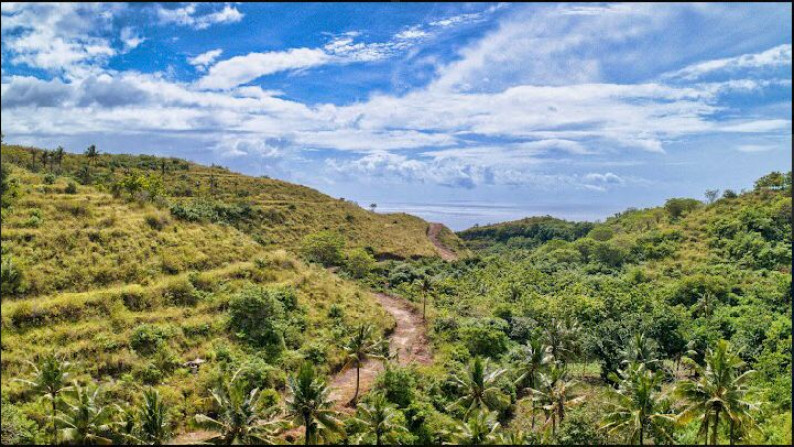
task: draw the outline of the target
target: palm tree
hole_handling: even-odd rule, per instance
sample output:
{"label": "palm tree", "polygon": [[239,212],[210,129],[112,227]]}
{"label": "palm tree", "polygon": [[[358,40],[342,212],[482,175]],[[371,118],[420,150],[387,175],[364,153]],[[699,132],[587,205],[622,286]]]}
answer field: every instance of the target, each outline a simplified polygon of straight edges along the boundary
{"label": "palm tree", "polygon": [[612,400],[607,403],[610,409],[604,418],[605,423],[601,428],[612,434],[619,432],[625,433],[630,443],[638,441],[640,445],[644,444],[646,430],[651,430],[672,442],[672,438],[666,431],[661,421],[674,421],[673,416],[662,411],[660,401],[662,397],[661,386],[664,374],[660,371],[655,372],[647,370],[644,364],[631,362],[625,370],[618,370],[618,374],[610,373],[610,378],[613,382],[618,383],[618,389],[607,388]]}
{"label": "palm tree", "polygon": [[644,365],[649,369],[655,369],[656,365],[659,361],[656,357],[656,350],[655,341],[646,337],[644,333],[635,333],[633,337],[629,341],[628,346],[624,349],[620,350],[620,354],[624,357],[623,364],[638,363]]}
{"label": "palm tree", "polygon": [[505,432],[500,436],[498,443],[502,445],[509,445],[513,446],[520,445],[529,445],[532,443],[532,439],[526,435],[526,433],[522,430],[518,429]]}
{"label": "palm tree", "polygon": [[676,389],[676,393],[689,403],[678,416],[678,420],[683,423],[696,419],[701,421],[698,435],[704,435],[704,441],[708,443],[708,432],[710,425],[712,429],[710,444],[717,444],[720,418],[724,412],[729,424],[729,436],[731,445],[735,440],[735,429],[741,426],[755,424],[750,413],[758,405],[746,401],[748,390],[746,382],[756,371],[750,370],[740,373],[745,364],[725,340],[720,340],[714,349],[708,348],[705,357],[705,367],[699,365],[688,357],[682,360],[694,369],[696,379],[692,379],[680,382]]}
{"label": "palm tree", "polygon": [[502,441],[498,431],[500,426],[496,419],[496,413],[479,410],[470,415],[465,422],[458,423],[456,428],[452,435],[453,442],[457,445],[479,445],[498,444]]}
{"label": "palm tree", "polygon": [[[522,356],[516,369],[521,374],[515,381],[516,386],[523,388],[526,386],[530,389],[536,388],[538,377],[540,372],[552,359],[550,352],[550,347],[544,344],[541,338],[537,336],[533,336],[528,340],[527,344],[520,348]],[[532,427],[534,430],[535,420],[535,402],[533,399],[532,404]]]}
{"label": "palm tree", "polygon": [[550,352],[556,363],[563,363],[573,356],[577,350],[579,335],[579,327],[577,322],[567,323],[553,317],[551,323],[545,329],[546,342],[550,348]]}
{"label": "palm tree", "polygon": [[431,278],[424,276],[419,282],[419,287],[422,292],[423,302],[423,308],[422,317],[424,321],[426,318],[426,307],[427,297],[428,293],[432,290],[434,284]]}
{"label": "palm tree", "polygon": [[388,403],[384,395],[379,392],[370,396],[358,409],[358,413],[356,420],[366,427],[366,431],[360,437],[358,441],[361,444],[369,435],[374,435],[376,445],[381,446],[384,438],[390,444],[396,443],[396,436],[408,432],[399,418],[399,413],[395,406]]}
{"label": "palm tree", "polygon": [[340,431],[341,424],[332,408],[333,403],[329,398],[329,390],[325,382],[316,376],[313,367],[308,363],[304,363],[297,376],[289,376],[288,383],[290,394],[286,401],[287,414],[294,418],[294,422],[305,427],[305,444],[316,443],[317,438]]}
{"label": "palm tree", "polygon": [[355,393],[350,402],[353,406],[357,406],[360,384],[360,369],[363,362],[370,358],[377,357],[382,343],[380,340],[373,340],[373,330],[371,325],[365,324],[361,324],[358,328],[353,336],[343,348],[346,354],[346,367],[352,364],[356,367],[356,388]]}
{"label": "palm tree", "polygon": [[62,166],[62,163],[65,152],[63,147],[62,146],[58,146],[55,151],[55,159],[59,166],[59,171]]}
{"label": "palm tree", "polygon": [[452,381],[463,395],[448,407],[448,411],[458,406],[466,409],[464,415],[468,416],[476,408],[492,410],[501,408],[506,402],[506,398],[496,384],[497,379],[507,371],[503,369],[489,370],[486,359],[485,363],[480,357],[475,357],[462,374],[454,375]]}
{"label": "palm tree", "polygon": [[539,403],[546,414],[546,427],[551,423],[552,429],[552,436],[556,435],[556,425],[564,420],[566,409],[582,402],[584,396],[574,397],[573,392],[578,382],[567,380],[567,370],[563,367],[559,367],[554,365],[548,373],[541,373],[539,383],[537,388],[531,390],[533,394],[533,398]]}
{"label": "palm tree", "polygon": [[715,295],[711,292],[707,292],[703,293],[696,304],[695,314],[703,314],[709,317],[713,312],[713,308],[717,300]]}
{"label": "palm tree", "polygon": [[144,399],[141,405],[138,409],[138,418],[140,425],[141,440],[145,443],[153,445],[161,445],[170,438],[170,425],[167,408],[165,406],[159,393],[154,389],[150,389],[144,392]]}
{"label": "palm tree", "polygon": [[31,380],[15,379],[15,380],[28,384],[38,393],[51,402],[51,414],[53,437],[53,443],[58,444],[58,435],[56,425],[57,401],[60,394],[71,389],[67,383],[69,375],[68,371],[70,363],[61,360],[53,353],[41,359],[39,365],[29,362],[33,369],[34,376]]}
{"label": "palm tree", "polygon": [[92,144],[86,149],[84,153],[89,159],[90,160],[95,160],[97,156],[98,158],[99,152],[94,144]]}
{"label": "palm tree", "polygon": [[62,427],[63,440],[69,443],[84,445],[91,444],[109,445],[113,443],[107,436],[111,431],[111,407],[103,406],[99,403],[101,390],[101,386],[95,386],[92,390],[81,386],[73,381],[71,392],[74,398],[73,403],[65,399],[66,410],[56,418]]}
{"label": "palm tree", "polygon": [[273,441],[275,436],[282,424],[278,419],[272,418],[277,411],[277,407],[262,408],[262,402],[259,389],[255,388],[248,392],[243,381],[239,380],[242,369],[238,369],[229,380],[225,381],[211,393],[218,411],[218,418],[213,418],[206,415],[196,415],[196,422],[218,431],[219,435],[211,438],[209,442],[225,445],[236,443],[248,444],[253,443],[269,443]]}
{"label": "palm tree", "polygon": [[47,167],[47,163],[48,159],[51,159],[50,152],[49,150],[43,149],[41,154],[41,158],[44,170],[46,171]]}

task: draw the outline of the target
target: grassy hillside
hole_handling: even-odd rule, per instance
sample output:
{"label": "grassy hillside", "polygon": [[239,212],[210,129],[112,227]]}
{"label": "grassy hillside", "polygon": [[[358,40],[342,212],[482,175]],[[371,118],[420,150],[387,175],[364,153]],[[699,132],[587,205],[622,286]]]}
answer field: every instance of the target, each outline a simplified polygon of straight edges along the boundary
{"label": "grassy hillside", "polygon": [[203,222],[226,223],[244,232],[264,247],[297,249],[303,236],[322,230],[331,230],[341,234],[349,246],[365,248],[379,258],[407,258],[438,255],[426,236],[428,224],[419,218],[402,213],[378,214],[367,211],[352,202],[330,197],[310,188],[264,177],[256,178],[234,173],[218,166],[208,167],[173,158],[102,154],[93,157],[64,153],[61,157],[44,155],[41,150],[5,144],[2,148],[2,159],[27,170],[41,173],[50,172],[73,178],[76,183],[91,186],[98,191],[155,203],[179,219]]}
{"label": "grassy hillside", "polygon": [[[307,265],[294,254],[253,240],[244,225],[178,219],[161,203],[113,195],[94,185],[77,185],[69,177],[42,172],[34,173],[7,160],[4,146],[2,237],[2,385],[4,399],[22,403],[27,414],[43,423],[46,414],[27,386],[11,379],[30,376],[30,362],[54,352],[74,363],[73,379],[111,380],[110,395],[131,402],[142,385],[156,385],[174,406],[185,399],[193,412],[207,408],[208,387],[233,365],[245,367],[275,389],[283,389],[286,374],[308,357],[324,372],[336,371],[344,364],[343,340],[358,322],[371,321],[380,335],[391,328],[394,322],[367,291],[317,265]],[[276,296],[278,310],[266,315],[278,323],[277,332],[284,346],[251,344],[230,322],[230,308],[235,300],[250,296]],[[208,362],[194,375],[183,363],[198,358]],[[401,219],[405,217],[369,216],[361,211],[362,219]]]}
{"label": "grassy hillside", "polygon": [[[379,337],[392,328],[395,322],[367,290],[317,264],[307,264],[299,254],[305,236],[326,233],[340,236],[340,251],[356,255],[358,270],[369,268],[368,254],[396,259],[437,255],[426,235],[427,223],[407,214],[376,215],[346,201],[333,199],[309,188],[265,178],[251,178],[216,167],[205,167],[174,159],[119,155],[88,156],[67,154],[44,159],[39,149],[2,145],[2,363],[3,414],[18,412],[46,427],[48,410],[29,386],[13,379],[31,377],[30,361],[39,362],[52,352],[73,364],[71,378],[84,382],[103,381],[107,396],[122,402],[136,402],[144,386],[159,389],[174,415],[183,410],[191,415],[212,410],[208,392],[241,366],[250,383],[283,393],[287,375],[308,359],[323,375],[340,370],[346,361],[343,346],[358,324],[369,321]],[[254,319],[254,326],[239,327],[234,317]],[[186,362],[196,359],[203,363],[194,375]],[[183,414],[171,419],[179,425],[192,421]],[[35,439],[49,440],[42,430]]]}

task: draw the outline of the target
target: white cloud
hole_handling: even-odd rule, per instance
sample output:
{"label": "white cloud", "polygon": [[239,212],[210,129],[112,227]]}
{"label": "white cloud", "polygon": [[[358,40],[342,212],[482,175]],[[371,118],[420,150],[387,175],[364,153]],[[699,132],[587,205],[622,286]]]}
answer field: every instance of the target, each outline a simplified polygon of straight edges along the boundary
{"label": "white cloud", "polygon": [[128,51],[135,48],[145,41],[146,39],[130,27],[123,27],[120,32],[120,39],[124,45],[124,49]]}
{"label": "white cloud", "polygon": [[89,3],[82,4],[52,3],[18,4],[8,5],[4,4],[2,15],[2,33],[3,45],[10,55],[10,61],[14,64],[22,64],[71,77],[78,77],[97,72],[102,65],[118,52],[112,47],[110,39],[102,34],[111,28],[113,14],[124,8],[125,5]]}
{"label": "white cloud", "polygon": [[189,3],[186,6],[172,9],[157,5],[156,12],[161,24],[174,24],[184,26],[188,26],[198,30],[203,30],[215,24],[220,24],[233,23],[241,21],[244,15],[231,5],[225,4],[222,10],[211,12],[203,15],[198,13],[199,4],[195,3]]}
{"label": "white cloud", "polygon": [[254,80],[262,76],[284,71],[306,68],[327,63],[330,58],[328,54],[318,49],[299,48],[286,51],[262,53],[250,53],[246,55],[233,57],[222,61],[210,67],[207,74],[196,83],[198,87],[208,89],[228,89]]}
{"label": "white cloud", "polygon": [[751,53],[733,57],[713,60],[691,65],[679,70],[663,75],[664,78],[678,78],[686,80],[694,80],[714,72],[725,71],[733,71],[746,68],[753,69],[776,67],[790,66],[792,62],[792,49],[791,44],[784,44],[769,49],[759,53]]}
{"label": "white cloud", "polygon": [[210,65],[222,54],[223,50],[221,49],[214,49],[216,50],[211,50],[193,57],[187,59],[188,63],[198,68],[199,70],[204,71],[208,65]]}

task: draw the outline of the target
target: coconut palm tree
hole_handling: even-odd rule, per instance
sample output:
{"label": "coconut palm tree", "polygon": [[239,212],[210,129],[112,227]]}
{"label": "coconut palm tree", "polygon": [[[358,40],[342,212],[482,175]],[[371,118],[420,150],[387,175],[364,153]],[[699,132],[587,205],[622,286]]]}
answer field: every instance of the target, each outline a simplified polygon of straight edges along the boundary
{"label": "coconut palm tree", "polygon": [[345,367],[352,365],[356,367],[356,388],[355,393],[350,402],[353,406],[357,406],[360,384],[360,370],[362,363],[368,359],[377,357],[381,349],[381,340],[374,340],[372,326],[367,324],[362,324],[343,348],[346,354],[346,362]]}
{"label": "coconut palm tree", "polygon": [[101,405],[101,386],[87,387],[80,386],[77,382],[73,382],[72,389],[68,392],[73,395],[73,401],[64,399],[65,409],[56,419],[62,427],[63,440],[68,443],[81,445],[92,444],[109,445],[114,442],[108,437],[112,429],[112,407]]}
{"label": "coconut palm tree", "polygon": [[154,389],[144,390],[144,399],[137,411],[138,419],[140,423],[140,438],[144,443],[154,445],[161,445],[170,438],[170,424],[168,416],[168,411],[158,391]]}
{"label": "coconut palm tree", "polygon": [[625,365],[633,363],[639,363],[644,365],[648,369],[655,370],[658,362],[656,353],[657,345],[654,340],[646,337],[644,333],[635,333],[633,337],[630,339],[627,347],[619,351],[621,355],[625,359],[621,362]]}
{"label": "coconut palm tree", "polygon": [[62,168],[62,163],[64,156],[65,152],[63,147],[62,146],[58,146],[55,151],[55,161],[58,163],[59,169]]}
{"label": "coconut palm tree", "polygon": [[51,403],[52,439],[54,444],[58,444],[58,434],[56,424],[57,403],[61,393],[68,391],[72,388],[68,383],[70,362],[62,361],[53,353],[42,358],[38,365],[28,362],[32,366],[34,374],[32,380],[16,379],[15,380],[29,385]]}
{"label": "coconut palm tree", "polygon": [[[542,369],[552,361],[552,357],[550,353],[550,347],[544,344],[541,338],[537,336],[533,336],[528,340],[527,344],[520,348],[521,357],[515,370],[521,374],[515,381],[516,386],[523,387],[527,386],[530,390],[536,387],[539,375]],[[532,427],[534,430],[535,420],[535,402],[533,399],[532,404]]]}
{"label": "coconut palm tree", "polygon": [[452,377],[452,381],[463,395],[448,407],[448,411],[457,406],[465,409],[464,415],[468,416],[476,408],[491,410],[502,408],[506,403],[506,397],[496,385],[497,379],[507,371],[503,369],[489,369],[487,360],[483,361],[480,357],[475,357],[462,374],[457,374]]}
{"label": "coconut palm tree", "polygon": [[496,419],[496,413],[481,410],[477,410],[467,417],[465,422],[459,422],[455,430],[451,435],[454,444],[459,445],[480,445],[497,444],[501,443],[501,438],[499,432],[500,424]]}
{"label": "coconut palm tree", "polygon": [[419,280],[418,284],[421,291],[423,300],[422,315],[423,320],[427,319],[426,318],[426,306],[428,293],[432,290],[434,284],[431,278],[427,277],[428,276],[423,276],[421,280]]}
{"label": "coconut palm tree", "polygon": [[230,380],[224,382],[211,392],[218,414],[217,419],[206,415],[196,415],[196,421],[200,424],[218,431],[219,435],[210,439],[209,442],[225,445],[240,443],[246,444],[255,443],[272,443],[277,433],[283,424],[275,416],[278,410],[276,406],[263,408],[259,389],[255,388],[248,393],[244,383],[240,378],[241,368],[234,373]]}
{"label": "coconut palm tree", "polygon": [[567,322],[552,317],[551,323],[545,329],[546,344],[550,346],[550,352],[556,363],[564,363],[577,352],[580,329],[577,322]]}
{"label": "coconut palm tree", "polygon": [[574,392],[578,382],[567,380],[567,372],[565,368],[554,365],[548,373],[541,373],[539,379],[537,388],[532,389],[533,397],[543,410],[546,415],[545,427],[551,424],[552,430],[552,436],[556,435],[556,429],[558,424],[564,420],[566,409],[575,406],[582,402],[584,396],[575,397]]}
{"label": "coconut palm tree", "polygon": [[665,429],[663,421],[674,422],[674,416],[661,410],[661,384],[663,380],[663,373],[659,371],[649,371],[643,363],[630,363],[625,370],[618,370],[618,374],[610,373],[610,379],[619,385],[617,389],[607,388],[611,399],[607,404],[608,411],[604,418],[604,424],[601,428],[610,434],[621,433],[625,434],[630,444],[638,441],[640,445],[644,444],[645,434],[649,430],[671,442],[672,438]]}
{"label": "coconut palm tree", "polygon": [[[676,389],[676,394],[687,402],[687,405],[678,416],[678,420],[683,423],[696,419],[700,421],[699,435],[703,434],[705,443],[709,443],[709,426],[712,430],[710,444],[717,444],[719,424],[724,420],[729,423],[729,436],[731,444],[735,441],[736,429],[740,427],[754,424],[751,412],[756,408],[757,404],[745,401],[748,393],[747,380],[755,374],[754,370],[742,371],[744,363],[726,340],[720,340],[714,349],[708,348],[705,355],[705,366],[701,366],[686,356],[683,361],[694,370],[696,378],[680,382]],[[725,419],[720,418],[724,415]]]}
{"label": "coconut palm tree", "polygon": [[404,426],[404,422],[399,417],[399,413],[395,406],[388,403],[384,395],[380,393],[376,393],[371,395],[358,409],[356,421],[360,423],[366,427],[366,431],[359,437],[358,442],[362,443],[371,436],[374,436],[376,445],[381,446],[383,440],[390,444],[396,443],[396,437],[401,434],[409,432]]}
{"label": "coconut palm tree", "polygon": [[297,376],[291,376],[288,380],[288,386],[290,394],[286,400],[287,414],[293,418],[295,423],[305,427],[305,444],[317,443],[318,439],[340,431],[341,423],[337,418],[337,414],[332,408],[333,403],[329,398],[329,390],[324,380],[316,377],[313,367],[308,363],[304,363]]}
{"label": "coconut palm tree", "polygon": [[99,153],[99,152],[95,145],[92,144],[86,149],[84,153],[88,158],[90,160],[94,160],[98,157]]}

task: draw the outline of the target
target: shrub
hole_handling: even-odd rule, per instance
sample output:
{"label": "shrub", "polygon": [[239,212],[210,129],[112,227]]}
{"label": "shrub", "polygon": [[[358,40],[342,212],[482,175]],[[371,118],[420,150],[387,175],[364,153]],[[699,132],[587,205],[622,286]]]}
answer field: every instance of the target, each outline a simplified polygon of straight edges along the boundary
{"label": "shrub", "polygon": [[169,220],[166,216],[159,214],[149,214],[144,217],[144,219],[147,225],[151,228],[158,231],[162,230],[169,222]]}
{"label": "shrub", "polygon": [[416,386],[416,381],[411,371],[407,368],[386,366],[388,367],[376,378],[375,389],[383,391],[384,395],[388,401],[402,408],[409,406],[413,402],[414,394],[414,390]]}
{"label": "shrub", "polygon": [[51,173],[47,173],[44,177],[44,183],[50,185],[54,184],[56,179],[56,177],[55,175]]}
{"label": "shrub", "polygon": [[65,188],[63,193],[70,194],[76,194],[77,192],[77,187],[75,183],[73,182],[69,182]]}
{"label": "shrub", "polygon": [[169,335],[162,327],[148,324],[142,324],[135,328],[130,338],[130,347],[141,355],[148,356],[152,355],[158,350],[160,345],[166,341]]}
{"label": "shrub", "polygon": [[589,238],[599,241],[606,241],[612,238],[613,232],[611,228],[604,225],[594,227],[588,234]]}
{"label": "shrub", "polygon": [[2,258],[0,269],[0,295],[4,296],[15,295],[24,292],[23,279],[22,271],[12,262],[10,255]]}
{"label": "shrub", "polygon": [[348,252],[346,261],[345,262],[345,269],[349,274],[355,278],[362,278],[369,274],[375,264],[375,260],[373,256],[363,249],[358,248]]}
{"label": "shrub", "polygon": [[307,260],[320,263],[327,266],[334,265],[338,265],[343,261],[342,250],[344,246],[344,241],[341,236],[337,233],[329,231],[322,231],[320,232],[308,235],[303,239],[302,246],[302,252]]}
{"label": "shrub", "polygon": [[704,204],[698,200],[689,198],[674,198],[667,200],[664,207],[672,219],[676,219],[702,206]]}
{"label": "shrub", "polygon": [[0,405],[0,415],[2,419],[0,426],[0,444],[7,445],[37,444],[36,439],[38,432],[38,425],[27,417],[15,406],[8,402],[4,395]]}
{"label": "shrub", "polygon": [[166,302],[172,305],[187,306],[192,306],[197,303],[199,296],[193,284],[186,278],[180,278],[167,284],[163,291],[163,296]]}
{"label": "shrub", "polygon": [[284,316],[284,306],[277,297],[278,292],[253,286],[245,289],[231,299],[229,306],[230,315],[229,326],[235,333],[237,337],[256,347],[264,349],[269,356],[274,357],[281,353],[286,348],[283,336]]}
{"label": "shrub", "polygon": [[479,321],[473,324],[462,327],[459,331],[460,337],[468,349],[472,356],[481,356],[496,357],[507,350],[508,342],[508,338],[505,332],[507,325],[504,320],[498,319],[491,319],[493,320]]}

